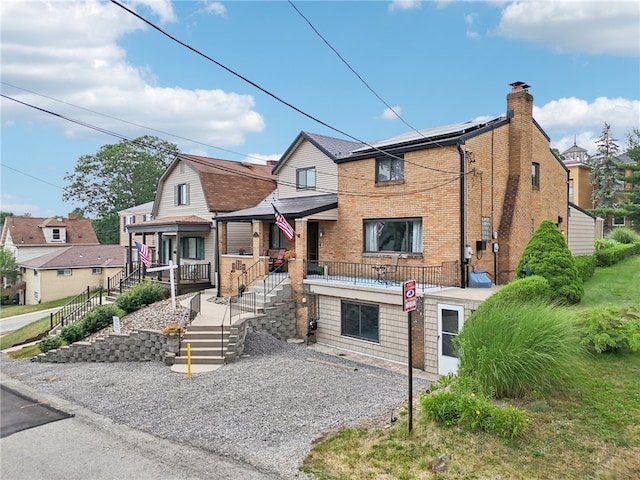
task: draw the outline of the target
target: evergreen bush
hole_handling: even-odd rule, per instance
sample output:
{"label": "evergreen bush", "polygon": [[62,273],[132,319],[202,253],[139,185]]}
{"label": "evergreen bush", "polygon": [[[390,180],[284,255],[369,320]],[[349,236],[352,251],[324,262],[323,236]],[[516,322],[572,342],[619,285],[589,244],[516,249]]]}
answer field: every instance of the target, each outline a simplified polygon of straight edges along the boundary
{"label": "evergreen bush", "polygon": [[68,345],[81,340],[88,336],[88,334],[86,331],[82,320],[66,326],[61,329],[59,335]]}
{"label": "evergreen bush", "polygon": [[551,288],[554,302],[572,304],[579,303],[584,294],[582,279],[579,277],[574,258],[569,249],[561,232],[551,220],[544,220],[531,238],[524,250],[516,270],[517,279],[533,275],[539,275],[547,279]]}
{"label": "evergreen bush", "polygon": [[553,296],[549,283],[543,276],[533,275],[533,276],[516,279],[501,288],[484,302],[480,306],[477,310],[482,310],[491,308],[496,305],[508,302],[514,302],[537,301],[550,303]]}
{"label": "evergreen bush", "polygon": [[65,344],[64,340],[59,336],[48,336],[44,338],[44,339],[37,343],[37,345],[42,353],[45,353],[50,350],[59,348]]}
{"label": "evergreen bush", "polygon": [[113,320],[113,316],[120,317],[124,315],[124,311],[114,304],[102,305],[95,308],[86,315],[85,316],[82,321],[87,335],[97,332],[111,325]]}
{"label": "evergreen bush", "polygon": [[594,255],[583,255],[574,257],[575,262],[578,273],[583,282],[583,283],[592,278],[595,272],[596,264],[596,260]]}
{"label": "evergreen bush", "polygon": [[163,288],[160,284],[153,282],[147,280],[147,281],[142,282],[118,296],[116,303],[123,310],[128,313],[138,310],[143,307],[164,299]]}

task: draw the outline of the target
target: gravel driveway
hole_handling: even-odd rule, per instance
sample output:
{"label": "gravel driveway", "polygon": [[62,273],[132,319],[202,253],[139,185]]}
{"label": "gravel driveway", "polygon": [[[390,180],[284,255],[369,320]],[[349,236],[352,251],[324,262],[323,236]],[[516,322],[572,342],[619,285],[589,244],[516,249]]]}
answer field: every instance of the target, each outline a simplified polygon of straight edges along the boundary
{"label": "gravel driveway", "polygon": [[[190,380],[185,374],[175,373],[161,363],[78,363],[62,364],[38,363],[27,360],[12,360],[3,354],[1,369],[3,373],[17,379],[36,390],[61,397],[121,423],[173,441],[186,443],[243,461],[267,473],[276,474],[286,479],[305,477],[298,469],[316,439],[343,426],[355,425],[372,420],[389,418],[407,399],[407,377],[397,373],[318,352],[310,348],[282,342],[266,334],[251,333],[247,336],[245,356],[212,372],[194,374]],[[427,388],[428,381],[414,378],[414,394]]]}

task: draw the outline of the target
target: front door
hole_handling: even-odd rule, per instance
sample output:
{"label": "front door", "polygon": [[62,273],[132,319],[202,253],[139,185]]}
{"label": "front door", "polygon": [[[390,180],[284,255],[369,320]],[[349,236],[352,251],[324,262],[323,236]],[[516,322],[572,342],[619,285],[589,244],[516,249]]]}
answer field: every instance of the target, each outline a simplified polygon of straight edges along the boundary
{"label": "front door", "polygon": [[438,311],[438,375],[446,375],[450,373],[457,373],[459,365],[459,360],[455,354],[453,341],[462,328],[464,320],[464,307],[460,306],[443,304],[438,304],[437,313]]}
{"label": "front door", "polygon": [[173,246],[173,238],[171,237],[163,236],[162,239],[161,253],[161,257],[160,262],[166,266],[172,258]]}
{"label": "front door", "polygon": [[319,222],[307,222],[307,274],[316,274],[318,265],[319,255]]}

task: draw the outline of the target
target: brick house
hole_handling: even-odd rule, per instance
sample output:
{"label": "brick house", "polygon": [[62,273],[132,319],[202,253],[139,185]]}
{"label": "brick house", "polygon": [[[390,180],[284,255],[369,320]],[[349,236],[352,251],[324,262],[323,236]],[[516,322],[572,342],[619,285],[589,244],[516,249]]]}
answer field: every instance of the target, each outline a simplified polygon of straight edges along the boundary
{"label": "brick house", "polygon": [[[541,221],[552,218],[566,234],[568,211],[568,169],[550,149],[549,138],[532,116],[533,100],[525,83],[516,82],[507,96],[507,112],[504,116],[411,132],[381,141],[360,143],[301,132],[273,169],[279,180],[275,198],[245,209],[219,216],[220,243],[224,243],[225,222],[243,221],[252,223],[254,252],[279,246],[296,252],[296,260],[288,264],[292,295],[297,304],[297,331],[304,338],[309,320],[317,320],[316,341],[339,348],[406,364],[409,331],[403,305],[403,282],[413,278],[418,284],[418,307],[411,319],[412,365],[435,375],[457,370],[457,361],[452,350],[452,341],[470,313],[499,286],[512,280],[522,251]],[[297,232],[292,240],[283,239],[274,225],[273,204]],[[234,294],[234,265],[223,260],[221,290],[225,294]]]}
{"label": "brick house", "polygon": [[[275,177],[271,172],[273,165],[263,165],[184,154],[178,154],[159,179],[154,202],[120,212],[121,244],[127,252],[133,252],[127,257],[126,274],[138,271],[139,265],[135,241],[148,245],[154,265],[166,265],[171,261],[178,266],[175,277],[179,293],[207,288],[218,284],[218,267],[220,254],[236,258],[243,247],[250,254],[252,242],[250,226],[245,223],[232,222],[227,229],[228,237],[223,251],[218,250],[216,219],[219,214],[254,205],[275,190]],[[152,274],[163,283],[169,282],[169,274],[165,271]]]}

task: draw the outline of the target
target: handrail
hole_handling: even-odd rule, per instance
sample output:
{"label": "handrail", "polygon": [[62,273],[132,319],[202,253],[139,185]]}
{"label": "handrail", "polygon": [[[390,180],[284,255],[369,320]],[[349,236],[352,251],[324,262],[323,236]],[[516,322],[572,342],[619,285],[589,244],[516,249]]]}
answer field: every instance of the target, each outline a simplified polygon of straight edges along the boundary
{"label": "handrail", "polygon": [[[458,261],[444,262],[440,265],[432,266],[416,266],[400,265],[389,271],[390,264],[373,264],[328,261],[321,262],[323,266],[322,271],[316,266],[317,262],[304,263],[305,278],[309,279],[346,282],[354,284],[373,285],[380,287],[400,286],[402,282],[413,279],[417,281],[419,287],[423,292],[428,288],[460,286],[460,265]],[[313,266],[314,272],[308,270]]]}
{"label": "handrail", "polygon": [[189,305],[189,324],[191,324],[194,319],[201,311],[201,292],[197,292],[190,300]]}
{"label": "handrail", "polygon": [[[246,269],[238,276],[237,281],[237,291],[240,296],[244,290],[245,290],[259,278],[264,275],[264,265],[265,259],[260,259],[252,265]],[[241,290],[241,285],[245,286]]]}
{"label": "handrail", "polygon": [[283,265],[276,267],[264,278],[263,301],[266,305],[267,295],[273,291],[281,284],[287,280],[289,274],[283,275],[284,271],[284,263]]}
{"label": "handrail", "polygon": [[140,283],[142,276],[142,265],[138,264],[137,268],[136,268],[129,274],[124,277],[120,282],[118,286],[119,293],[122,293],[136,284]]}
{"label": "handrail", "polygon": [[70,324],[74,323],[86,315],[92,309],[97,305],[102,305],[102,297],[103,291],[102,287],[96,290],[92,293],[89,285],[87,289],[72,299],[58,311],[50,314],[50,332],[59,325],[64,327],[65,323]]}
{"label": "handrail", "polygon": [[120,271],[111,277],[107,278],[107,292],[111,292],[116,286],[117,285],[119,286],[123,279],[125,275],[125,270],[123,267]]}

